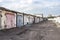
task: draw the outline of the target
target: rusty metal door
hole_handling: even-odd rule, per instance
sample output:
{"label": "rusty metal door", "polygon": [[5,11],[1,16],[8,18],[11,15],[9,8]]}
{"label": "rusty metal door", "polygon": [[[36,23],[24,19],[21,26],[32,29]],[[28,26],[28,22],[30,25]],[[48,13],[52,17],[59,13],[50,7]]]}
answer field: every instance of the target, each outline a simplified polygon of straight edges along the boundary
{"label": "rusty metal door", "polygon": [[7,29],[15,27],[15,21],[14,23],[15,19],[15,15],[13,14],[6,14],[6,23],[5,28],[7,28]]}

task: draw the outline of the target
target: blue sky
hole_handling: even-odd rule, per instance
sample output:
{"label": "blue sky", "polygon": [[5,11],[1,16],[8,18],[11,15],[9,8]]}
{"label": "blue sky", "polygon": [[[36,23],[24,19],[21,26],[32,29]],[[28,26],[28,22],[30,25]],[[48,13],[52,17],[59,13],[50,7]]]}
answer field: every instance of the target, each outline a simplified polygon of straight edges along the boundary
{"label": "blue sky", "polygon": [[58,15],[60,14],[60,0],[0,0],[0,6],[13,10],[23,12],[30,14],[39,14],[43,13],[45,17],[46,16],[49,14]]}

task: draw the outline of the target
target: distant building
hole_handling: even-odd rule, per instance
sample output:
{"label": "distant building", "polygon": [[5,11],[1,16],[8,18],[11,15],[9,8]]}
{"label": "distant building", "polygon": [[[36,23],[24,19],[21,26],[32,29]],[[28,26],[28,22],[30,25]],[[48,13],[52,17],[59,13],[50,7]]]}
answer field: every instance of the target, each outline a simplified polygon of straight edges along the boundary
{"label": "distant building", "polygon": [[60,23],[60,15],[58,16],[55,18],[54,17],[55,22],[56,22]]}

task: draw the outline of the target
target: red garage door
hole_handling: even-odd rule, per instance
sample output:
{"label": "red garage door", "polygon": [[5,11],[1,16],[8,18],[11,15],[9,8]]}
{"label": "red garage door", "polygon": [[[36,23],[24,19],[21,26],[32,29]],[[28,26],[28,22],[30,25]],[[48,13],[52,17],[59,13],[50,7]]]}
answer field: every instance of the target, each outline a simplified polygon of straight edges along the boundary
{"label": "red garage door", "polygon": [[15,27],[15,15],[13,14],[6,14],[6,26],[5,26],[7,29]]}

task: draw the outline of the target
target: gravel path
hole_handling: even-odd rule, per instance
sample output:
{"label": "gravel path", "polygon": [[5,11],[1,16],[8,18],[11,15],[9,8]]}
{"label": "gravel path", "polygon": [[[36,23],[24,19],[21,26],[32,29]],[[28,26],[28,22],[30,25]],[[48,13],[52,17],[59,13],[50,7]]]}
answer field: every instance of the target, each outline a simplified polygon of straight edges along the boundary
{"label": "gravel path", "polygon": [[[0,35],[0,40],[60,40],[60,28],[56,26],[56,24],[51,21],[46,21],[46,22],[35,24],[32,25],[32,26],[28,28],[28,30],[20,35],[21,34],[17,34],[5,35],[1,36],[3,35]],[[19,32],[18,30],[17,32]]]}

